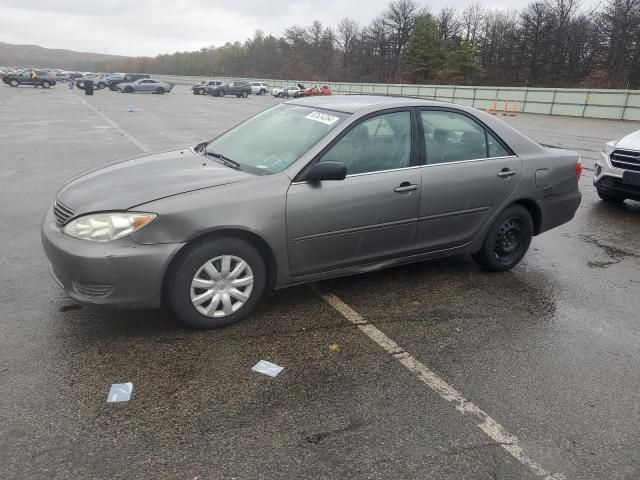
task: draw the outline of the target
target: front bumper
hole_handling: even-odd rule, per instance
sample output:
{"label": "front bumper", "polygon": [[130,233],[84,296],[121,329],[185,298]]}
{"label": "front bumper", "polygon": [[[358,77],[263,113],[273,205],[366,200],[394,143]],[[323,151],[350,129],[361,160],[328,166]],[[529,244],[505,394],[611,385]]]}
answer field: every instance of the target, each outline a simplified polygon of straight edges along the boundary
{"label": "front bumper", "polygon": [[170,261],[184,244],[167,244],[141,245],[128,238],[118,240],[111,242],[93,242],[65,237],[55,223],[51,208],[45,216],[42,227],[42,242],[45,253],[50,262],[50,270],[54,279],[72,299],[85,303],[103,304],[153,308],[161,306],[161,299],[163,278]]}
{"label": "front bumper", "polygon": [[597,189],[606,193],[613,193],[621,195],[629,199],[640,201],[640,186],[627,184],[623,182],[623,178],[624,170],[612,166],[609,157],[600,151],[598,160],[595,163],[595,170],[593,182]]}

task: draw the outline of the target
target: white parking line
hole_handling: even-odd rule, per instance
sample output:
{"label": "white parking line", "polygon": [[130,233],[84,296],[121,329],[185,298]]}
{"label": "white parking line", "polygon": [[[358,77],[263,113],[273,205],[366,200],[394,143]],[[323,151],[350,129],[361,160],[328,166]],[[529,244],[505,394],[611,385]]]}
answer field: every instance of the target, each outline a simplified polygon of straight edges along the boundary
{"label": "white parking line", "polygon": [[151,151],[151,148],[141,142],[132,135],[126,131],[115,122],[109,118],[89,103],[81,96],[73,95],[73,97],[78,99],[85,105],[92,110],[110,125],[118,131],[125,137],[133,143],[144,152],[148,152]]}
{"label": "white parking line", "polygon": [[367,336],[395,358],[406,368],[415,374],[425,384],[438,394],[443,399],[454,404],[457,411],[463,415],[473,415],[479,420],[478,427],[489,437],[499,445],[519,462],[530,469],[537,476],[546,480],[562,480],[566,477],[560,473],[552,474],[524,453],[516,436],[510,433],[501,425],[480,408],[468,400],[459,392],[410,354],[385,334],[373,325],[369,323],[360,315],[335,295],[330,293],[323,293],[314,288],[323,299],[363,332]]}

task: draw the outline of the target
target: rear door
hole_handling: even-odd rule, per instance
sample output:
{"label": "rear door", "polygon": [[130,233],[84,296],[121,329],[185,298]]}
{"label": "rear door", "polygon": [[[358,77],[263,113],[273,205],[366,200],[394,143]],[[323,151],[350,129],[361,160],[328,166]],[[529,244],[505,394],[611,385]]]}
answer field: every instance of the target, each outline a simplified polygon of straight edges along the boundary
{"label": "rear door", "polygon": [[497,135],[470,114],[453,108],[427,108],[420,111],[421,147],[426,163],[421,169],[422,191],[416,241],[416,249],[420,252],[440,250],[464,245],[473,239],[496,211],[501,209],[522,178],[522,162]]}
{"label": "rear door", "polygon": [[288,191],[286,217],[289,258],[292,276],[297,277],[407,255],[413,250],[420,199],[420,170],[418,164],[418,152],[412,138],[417,136],[417,125],[408,109],[397,109],[368,117],[353,126],[321,154],[318,161],[339,161],[347,166],[347,177],[341,181],[326,181],[319,183],[293,183]]}

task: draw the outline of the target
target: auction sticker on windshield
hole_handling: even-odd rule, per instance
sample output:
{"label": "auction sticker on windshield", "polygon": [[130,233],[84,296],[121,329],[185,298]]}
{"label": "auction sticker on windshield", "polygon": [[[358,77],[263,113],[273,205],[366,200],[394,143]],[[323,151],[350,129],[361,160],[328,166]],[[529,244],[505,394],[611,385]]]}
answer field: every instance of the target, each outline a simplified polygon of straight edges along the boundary
{"label": "auction sticker on windshield", "polygon": [[310,114],[305,117],[305,118],[323,123],[329,125],[331,125],[340,119],[335,116],[315,111]]}

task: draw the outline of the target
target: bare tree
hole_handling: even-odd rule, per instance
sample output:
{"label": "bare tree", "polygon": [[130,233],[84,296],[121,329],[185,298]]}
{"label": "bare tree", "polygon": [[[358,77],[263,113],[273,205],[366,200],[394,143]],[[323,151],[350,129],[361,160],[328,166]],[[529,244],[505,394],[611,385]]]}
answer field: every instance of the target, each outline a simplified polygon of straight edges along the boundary
{"label": "bare tree", "polygon": [[480,32],[484,16],[486,12],[481,3],[470,3],[462,12],[462,21],[465,40],[475,45],[478,41],[480,36]]}

